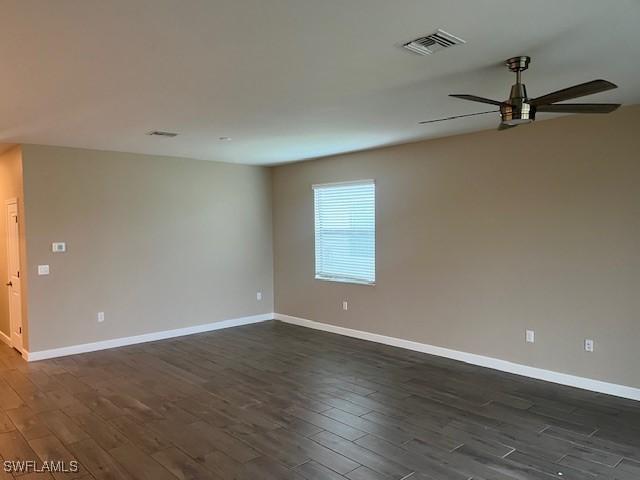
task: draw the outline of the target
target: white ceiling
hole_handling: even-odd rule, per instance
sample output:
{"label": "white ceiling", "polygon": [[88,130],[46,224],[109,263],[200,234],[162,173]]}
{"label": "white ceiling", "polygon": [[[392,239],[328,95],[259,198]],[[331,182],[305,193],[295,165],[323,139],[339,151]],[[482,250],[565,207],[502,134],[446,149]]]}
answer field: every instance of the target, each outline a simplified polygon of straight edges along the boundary
{"label": "white ceiling", "polygon": [[[418,126],[420,120],[487,110],[486,106],[446,97],[448,93],[469,93],[499,99],[506,98],[513,78],[500,61],[524,53],[534,58],[524,77],[531,97],[596,78],[606,78],[621,87],[588,100],[640,104],[640,1],[636,0],[392,0],[5,0],[0,19],[0,142],[47,144],[178,156],[252,164],[273,164],[495,127],[497,120],[493,115]],[[402,49],[398,45],[441,27],[469,42],[423,58]],[[151,137],[144,134],[152,129],[180,132],[175,139]],[[217,140],[224,135],[234,138],[228,142]]]}

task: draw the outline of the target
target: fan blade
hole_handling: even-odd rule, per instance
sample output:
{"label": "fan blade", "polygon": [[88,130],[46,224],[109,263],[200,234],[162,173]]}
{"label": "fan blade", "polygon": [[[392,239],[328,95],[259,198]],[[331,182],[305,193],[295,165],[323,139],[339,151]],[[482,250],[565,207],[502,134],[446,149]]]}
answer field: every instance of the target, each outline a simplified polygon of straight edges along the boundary
{"label": "fan blade", "polygon": [[508,129],[517,127],[517,125],[511,125],[504,123],[500,123],[499,128],[498,126],[498,131],[500,131]]}
{"label": "fan blade", "polygon": [[545,105],[598,93],[617,88],[617,85],[605,80],[599,79],[577,85],[553,92],[543,96],[535,98],[530,101],[530,104],[534,106]]}
{"label": "fan blade", "polygon": [[461,94],[451,94],[448,96],[466,100],[483,103],[495,105],[499,106],[504,103],[498,101],[477,96],[473,95]]}
{"label": "fan blade", "polygon": [[446,117],[432,120],[422,121],[418,123],[420,124],[425,124],[443,121],[472,116],[481,115],[489,113],[494,113],[498,112],[497,110],[493,110],[491,111],[487,111],[461,115]]}
{"label": "fan blade", "polygon": [[551,105],[542,105],[536,108],[537,112],[560,113],[609,113],[614,111],[622,105],[618,104],[553,104]]}

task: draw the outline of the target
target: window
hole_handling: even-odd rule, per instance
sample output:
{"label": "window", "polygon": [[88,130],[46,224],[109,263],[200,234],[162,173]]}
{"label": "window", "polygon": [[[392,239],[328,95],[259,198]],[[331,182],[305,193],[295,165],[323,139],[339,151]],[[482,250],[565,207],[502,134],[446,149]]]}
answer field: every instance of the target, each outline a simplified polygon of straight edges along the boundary
{"label": "window", "polygon": [[371,284],[375,283],[375,183],[371,180],[333,184],[314,185],[315,233],[315,275],[317,279],[358,283]]}

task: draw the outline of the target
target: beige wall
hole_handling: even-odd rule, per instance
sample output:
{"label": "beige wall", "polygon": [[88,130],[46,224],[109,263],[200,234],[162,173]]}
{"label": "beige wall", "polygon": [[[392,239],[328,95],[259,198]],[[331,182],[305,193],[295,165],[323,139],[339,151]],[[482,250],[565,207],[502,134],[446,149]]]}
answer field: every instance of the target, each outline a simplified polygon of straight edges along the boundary
{"label": "beige wall", "polygon": [[[173,158],[64,148],[24,145],[23,152],[29,263],[29,351],[34,351],[201,324],[273,311],[272,233],[270,171],[264,168]],[[67,242],[67,254],[52,254],[50,244],[55,241]],[[50,264],[50,276],[36,276],[37,264]],[[98,311],[105,311],[106,321],[98,324],[96,317]],[[264,301],[256,302],[256,293],[263,291]]]}
{"label": "beige wall", "polygon": [[[22,189],[22,159],[20,146],[13,146],[0,154],[0,207],[2,211],[0,218],[0,331],[10,337],[9,296],[5,284],[8,279],[7,264],[7,220],[6,199],[18,198],[18,211],[22,226],[24,223],[24,209]],[[21,255],[23,265],[25,259],[24,238],[21,230]],[[23,281],[23,295],[26,295],[26,281]],[[20,272],[24,280],[24,272]],[[27,338],[26,327],[24,337]]]}
{"label": "beige wall", "polygon": [[[504,132],[483,132],[283,166],[273,169],[276,312],[482,355],[640,388],[640,350],[637,344],[640,334],[640,107],[635,105],[608,116],[576,116],[550,120]],[[351,285],[314,280],[314,256],[312,184],[370,178],[377,181],[377,285],[369,286]],[[536,343],[530,346],[523,341],[526,327],[536,330]],[[595,353],[583,351],[584,338],[595,339]],[[349,311],[341,310],[342,299],[349,299]]]}

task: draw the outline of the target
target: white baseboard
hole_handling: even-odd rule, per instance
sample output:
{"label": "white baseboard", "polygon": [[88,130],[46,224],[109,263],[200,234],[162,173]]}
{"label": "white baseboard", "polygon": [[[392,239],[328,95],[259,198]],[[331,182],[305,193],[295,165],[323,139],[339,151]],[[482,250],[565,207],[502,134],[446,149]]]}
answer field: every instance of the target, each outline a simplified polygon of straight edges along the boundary
{"label": "white baseboard", "polygon": [[292,316],[276,313],[273,318],[284,322],[301,326],[397,347],[452,359],[484,367],[559,384],[611,395],[634,400],[640,400],[640,388],[636,388],[538,368],[489,357],[406,340],[318,322]]}
{"label": "white baseboard", "polygon": [[4,333],[5,332],[0,331],[0,342],[2,342],[8,345],[8,346],[12,346],[11,340],[9,336]]}
{"label": "white baseboard", "polygon": [[154,341],[177,337],[244,325],[261,322],[274,319],[274,313],[267,313],[205,324],[157,332],[94,342],[51,349],[31,352],[23,350],[23,357],[28,361],[36,361],[101,350]]}

